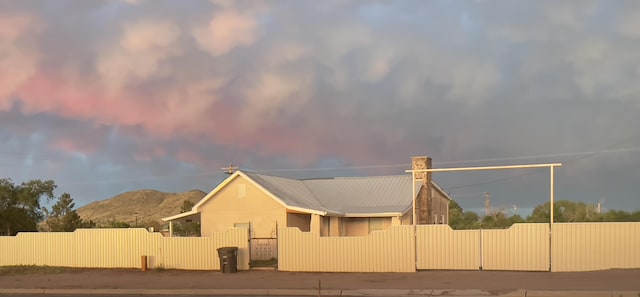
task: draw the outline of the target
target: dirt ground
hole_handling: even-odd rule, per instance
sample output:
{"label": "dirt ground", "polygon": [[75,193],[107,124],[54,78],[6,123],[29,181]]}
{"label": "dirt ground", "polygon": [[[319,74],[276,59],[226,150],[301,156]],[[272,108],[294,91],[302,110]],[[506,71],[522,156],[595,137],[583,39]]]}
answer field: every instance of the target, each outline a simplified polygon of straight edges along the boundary
{"label": "dirt ground", "polygon": [[482,290],[507,291],[519,289],[534,290],[593,291],[631,291],[640,290],[640,269],[569,273],[532,272],[476,271],[423,271],[415,273],[311,273],[268,271],[241,271],[237,273],[223,273],[212,271],[151,270],[145,272],[129,269],[70,269],[60,273],[30,274],[16,274],[0,275],[0,288],[27,288],[50,289],[54,288],[73,289],[317,289],[319,285],[323,289],[478,289]]}

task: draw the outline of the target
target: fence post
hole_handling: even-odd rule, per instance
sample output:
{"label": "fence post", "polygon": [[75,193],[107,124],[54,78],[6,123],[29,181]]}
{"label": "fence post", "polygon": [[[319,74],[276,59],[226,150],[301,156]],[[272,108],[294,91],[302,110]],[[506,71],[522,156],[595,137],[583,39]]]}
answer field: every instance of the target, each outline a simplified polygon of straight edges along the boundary
{"label": "fence post", "polygon": [[141,256],[141,271],[143,271],[143,272],[147,270],[147,256]]}

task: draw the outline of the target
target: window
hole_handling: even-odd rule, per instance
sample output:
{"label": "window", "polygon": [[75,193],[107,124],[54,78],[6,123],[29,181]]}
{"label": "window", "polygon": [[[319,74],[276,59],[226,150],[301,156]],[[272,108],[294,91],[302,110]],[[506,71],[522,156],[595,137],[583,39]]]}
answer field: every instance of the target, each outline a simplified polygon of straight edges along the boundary
{"label": "window", "polygon": [[234,227],[237,228],[241,228],[250,229],[250,223],[234,223]]}

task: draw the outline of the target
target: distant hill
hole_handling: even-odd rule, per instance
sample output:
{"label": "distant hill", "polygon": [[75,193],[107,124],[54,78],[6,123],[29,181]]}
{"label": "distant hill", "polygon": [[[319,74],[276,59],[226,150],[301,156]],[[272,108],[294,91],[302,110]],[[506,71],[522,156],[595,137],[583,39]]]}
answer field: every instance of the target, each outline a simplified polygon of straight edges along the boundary
{"label": "distant hill", "polygon": [[91,203],[77,209],[78,215],[84,220],[93,220],[98,226],[102,226],[111,222],[125,222],[135,227],[136,219],[139,226],[150,225],[156,225],[162,218],[180,213],[184,200],[188,200],[194,203],[194,204],[206,195],[206,193],[198,190],[194,190],[181,193],[169,193],[152,190],[141,190],[123,193],[108,199]]}

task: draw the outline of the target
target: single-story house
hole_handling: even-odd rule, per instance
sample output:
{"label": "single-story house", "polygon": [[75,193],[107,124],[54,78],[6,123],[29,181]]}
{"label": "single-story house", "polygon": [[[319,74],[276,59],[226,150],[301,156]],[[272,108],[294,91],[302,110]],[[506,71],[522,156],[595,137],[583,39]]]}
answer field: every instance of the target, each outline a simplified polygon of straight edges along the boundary
{"label": "single-story house", "polygon": [[[413,183],[411,174],[384,176],[322,178],[316,179],[294,179],[237,170],[202,199],[189,211],[161,219],[171,224],[175,221],[188,221],[200,222],[201,236],[206,237],[215,232],[221,232],[233,227],[248,227],[252,237],[275,237],[277,227],[298,227],[301,231],[317,233],[321,236],[360,236],[369,234],[372,230],[383,230],[395,225],[413,224],[413,194],[417,195],[416,200],[424,199],[428,207],[427,216],[420,223],[437,224],[448,224],[448,206],[451,199],[440,187],[428,178],[423,178]],[[430,197],[421,197],[426,195],[425,188],[431,193]],[[419,164],[417,168],[426,168]]]}

